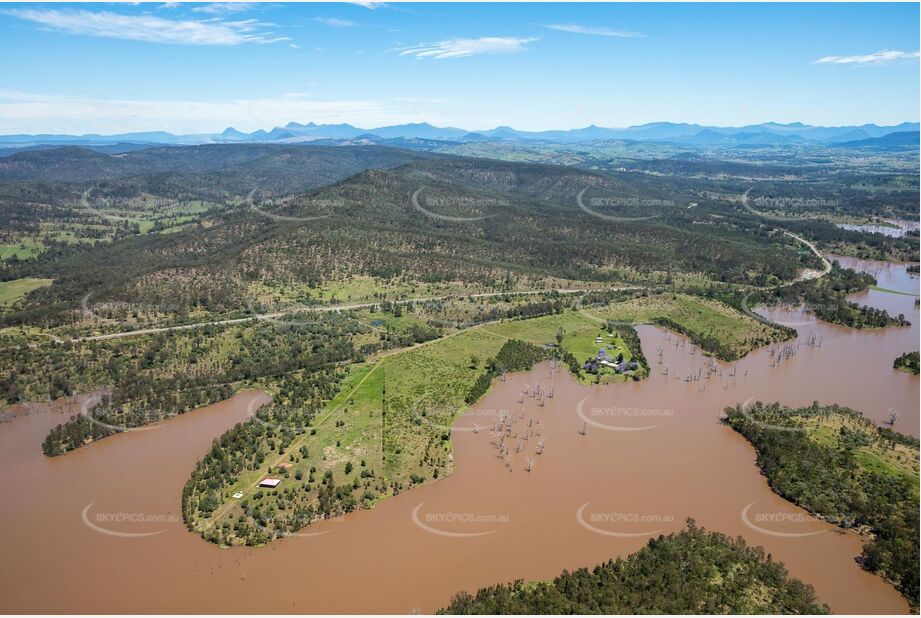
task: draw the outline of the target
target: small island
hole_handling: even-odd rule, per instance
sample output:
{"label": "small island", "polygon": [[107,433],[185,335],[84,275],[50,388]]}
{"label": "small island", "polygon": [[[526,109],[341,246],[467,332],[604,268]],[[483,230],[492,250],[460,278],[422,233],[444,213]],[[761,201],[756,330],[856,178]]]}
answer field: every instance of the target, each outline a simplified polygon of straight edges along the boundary
{"label": "small island", "polygon": [[732,539],[720,533],[706,531],[689,518],[683,531],[651,539],[644,548],[626,558],[609,561],[590,569],[583,568],[570,573],[566,571],[550,582],[502,584],[479,590],[475,595],[459,592],[439,614],[708,614],[828,614],[829,608],[816,599],[813,587],[789,576],[783,563],[775,562],[759,547],[749,547],[742,538]]}
{"label": "small island", "polygon": [[895,369],[918,375],[921,370],[919,366],[919,351],[906,353],[896,358],[893,365]]}

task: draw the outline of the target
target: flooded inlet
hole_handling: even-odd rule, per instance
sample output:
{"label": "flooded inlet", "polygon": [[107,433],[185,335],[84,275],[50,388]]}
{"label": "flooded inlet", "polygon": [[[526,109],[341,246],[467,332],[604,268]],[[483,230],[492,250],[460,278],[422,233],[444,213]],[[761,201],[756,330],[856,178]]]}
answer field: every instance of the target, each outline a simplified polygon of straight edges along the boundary
{"label": "flooded inlet", "polygon": [[[39,445],[49,429],[75,410],[36,405],[0,425],[0,489],[7,498],[0,503],[0,608],[3,612],[96,613],[385,613],[430,612],[446,604],[455,592],[518,579],[549,579],[566,569],[588,566],[638,550],[652,536],[681,529],[687,516],[709,529],[744,538],[786,564],[792,575],[814,586],[818,597],[838,613],[908,613],[908,605],[893,587],[861,569],[854,559],[861,552],[862,538],[817,520],[773,493],[756,466],[753,447],[719,421],[723,407],[752,399],[804,406],[816,401],[851,406],[881,423],[896,409],[898,431],[918,435],[918,377],[895,371],[891,362],[901,353],[917,349],[919,316],[913,296],[873,290],[853,299],[906,315],[912,327],[860,331],[817,322],[805,312],[767,311],[772,318],[795,326],[800,345],[796,353],[772,366],[771,348],[760,349],[737,363],[719,363],[709,379],[686,382],[683,377],[712,363],[683,338],[649,326],[638,329],[652,372],[645,382],[586,387],[547,363],[496,382],[490,392],[455,423],[456,470],[450,477],[381,502],[376,508],[317,525],[261,548],[220,549],[187,531],[179,516],[181,491],[196,462],[222,432],[248,417],[268,397],[254,390],[153,426],[103,440],[58,458],[43,458]],[[496,453],[491,428],[500,415],[515,426],[510,468]],[[917,295],[917,283],[901,266],[881,267],[879,287]],[[553,396],[543,403],[521,393],[552,384]],[[821,346],[805,344],[814,336]]]}

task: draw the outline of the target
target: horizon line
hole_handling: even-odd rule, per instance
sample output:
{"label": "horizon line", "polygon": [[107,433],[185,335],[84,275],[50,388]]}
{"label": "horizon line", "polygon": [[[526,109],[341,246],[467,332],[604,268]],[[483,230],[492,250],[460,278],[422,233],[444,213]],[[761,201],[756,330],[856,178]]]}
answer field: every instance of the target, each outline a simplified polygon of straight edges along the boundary
{"label": "horizon line", "polygon": [[876,122],[863,122],[859,124],[811,124],[800,121],[783,122],[773,121],[754,122],[741,125],[721,125],[684,121],[661,120],[623,126],[605,126],[592,123],[588,125],[569,128],[517,129],[513,126],[501,123],[492,128],[477,129],[473,130],[451,125],[437,125],[426,121],[375,126],[366,128],[346,122],[333,122],[323,123],[291,121],[283,125],[276,125],[269,128],[258,128],[251,131],[238,130],[231,124],[222,130],[189,133],[183,132],[177,133],[162,129],[142,129],[104,133],[79,133],[57,132],[53,130],[30,133],[0,133],[0,137],[32,137],[49,136],[72,137],[108,137],[148,133],[160,133],[175,137],[208,136],[219,135],[230,130],[236,131],[242,134],[251,134],[261,131],[268,133],[276,129],[283,129],[292,124],[304,127],[319,127],[342,126],[368,132],[381,129],[400,127],[427,126],[437,129],[463,131],[469,134],[474,134],[506,129],[522,133],[572,132],[590,129],[621,131],[657,125],[669,125],[721,129],[738,129],[771,125],[783,127],[799,126],[810,129],[829,129],[871,126],[886,128],[896,127],[907,124],[921,124],[921,120],[906,120],[893,124],[880,124]]}

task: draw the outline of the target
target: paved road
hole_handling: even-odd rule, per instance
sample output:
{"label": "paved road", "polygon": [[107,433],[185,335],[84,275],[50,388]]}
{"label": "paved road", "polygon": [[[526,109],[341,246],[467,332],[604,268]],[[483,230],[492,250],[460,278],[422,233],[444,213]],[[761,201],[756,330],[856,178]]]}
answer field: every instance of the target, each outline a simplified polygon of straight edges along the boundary
{"label": "paved road", "polygon": [[[220,320],[173,326],[142,329],[122,332],[73,338],[72,342],[103,340],[113,339],[166,332],[193,329],[211,326],[243,323],[253,321],[275,320],[293,313],[318,313],[364,309],[379,306],[381,302],[369,302],[343,305],[307,306],[289,308],[283,311],[265,314],[256,314],[248,317]],[[502,292],[449,295],[393,301],[393,304],[406,304],[440,300],[471,298],[486,298],[510,295],[518,296],[537,295],[552,292],[567,294],[604,290],[631,290],[644,289],[640,287],[616,287],[610,288],[600,287],[598,288],[581,288],[536,290],[513,292]]]}

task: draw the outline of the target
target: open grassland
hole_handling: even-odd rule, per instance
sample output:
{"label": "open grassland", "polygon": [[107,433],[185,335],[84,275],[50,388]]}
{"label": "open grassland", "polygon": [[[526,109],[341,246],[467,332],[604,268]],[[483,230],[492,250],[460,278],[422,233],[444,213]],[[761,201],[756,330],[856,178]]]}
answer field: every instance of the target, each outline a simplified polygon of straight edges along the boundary
{"label": "open grassland", "polygon": [[786,335],[782,331],[719,302],[682,294],[665,293],[640,297],[624,302],[587,310],[592,315],[601,319],[625,321],[635,324],[657,324],[683,333],[704,350],[726,360],[734,360],[740,358],[755,348],[785,339]]}
{"label": "open grassland", "polygon": [[919,452],[917,447],[907,443],[897,442],[889,442],[876,438],[878,431],[876,426],[861,417],[841,414],[825,416],[800,416],[799,420],[806,429],[808,437],[818,444],[830,447],[837,446],[842,435],[852,434],[866,436],[866,440],[862,440],[854,447],[853,452],[861,471],[870,471],[893,477],[904,477],[917,487],[921,478],[919,474]]}
{"label": "open grassland", "polygon": [[0,244],[0,260],[6,260],[14,257],[20,260],[25,260],[34,257],[42,252],[44,248],[40,243],[33,238],[29,237],[21,237],[18,242],[5,244]]}
{"label": "open grassland", "polygon": [[26,278],[14,280],[0,283],[0,305],[5,305],[14,302],[31,291],[52,284],[52,279]]}

